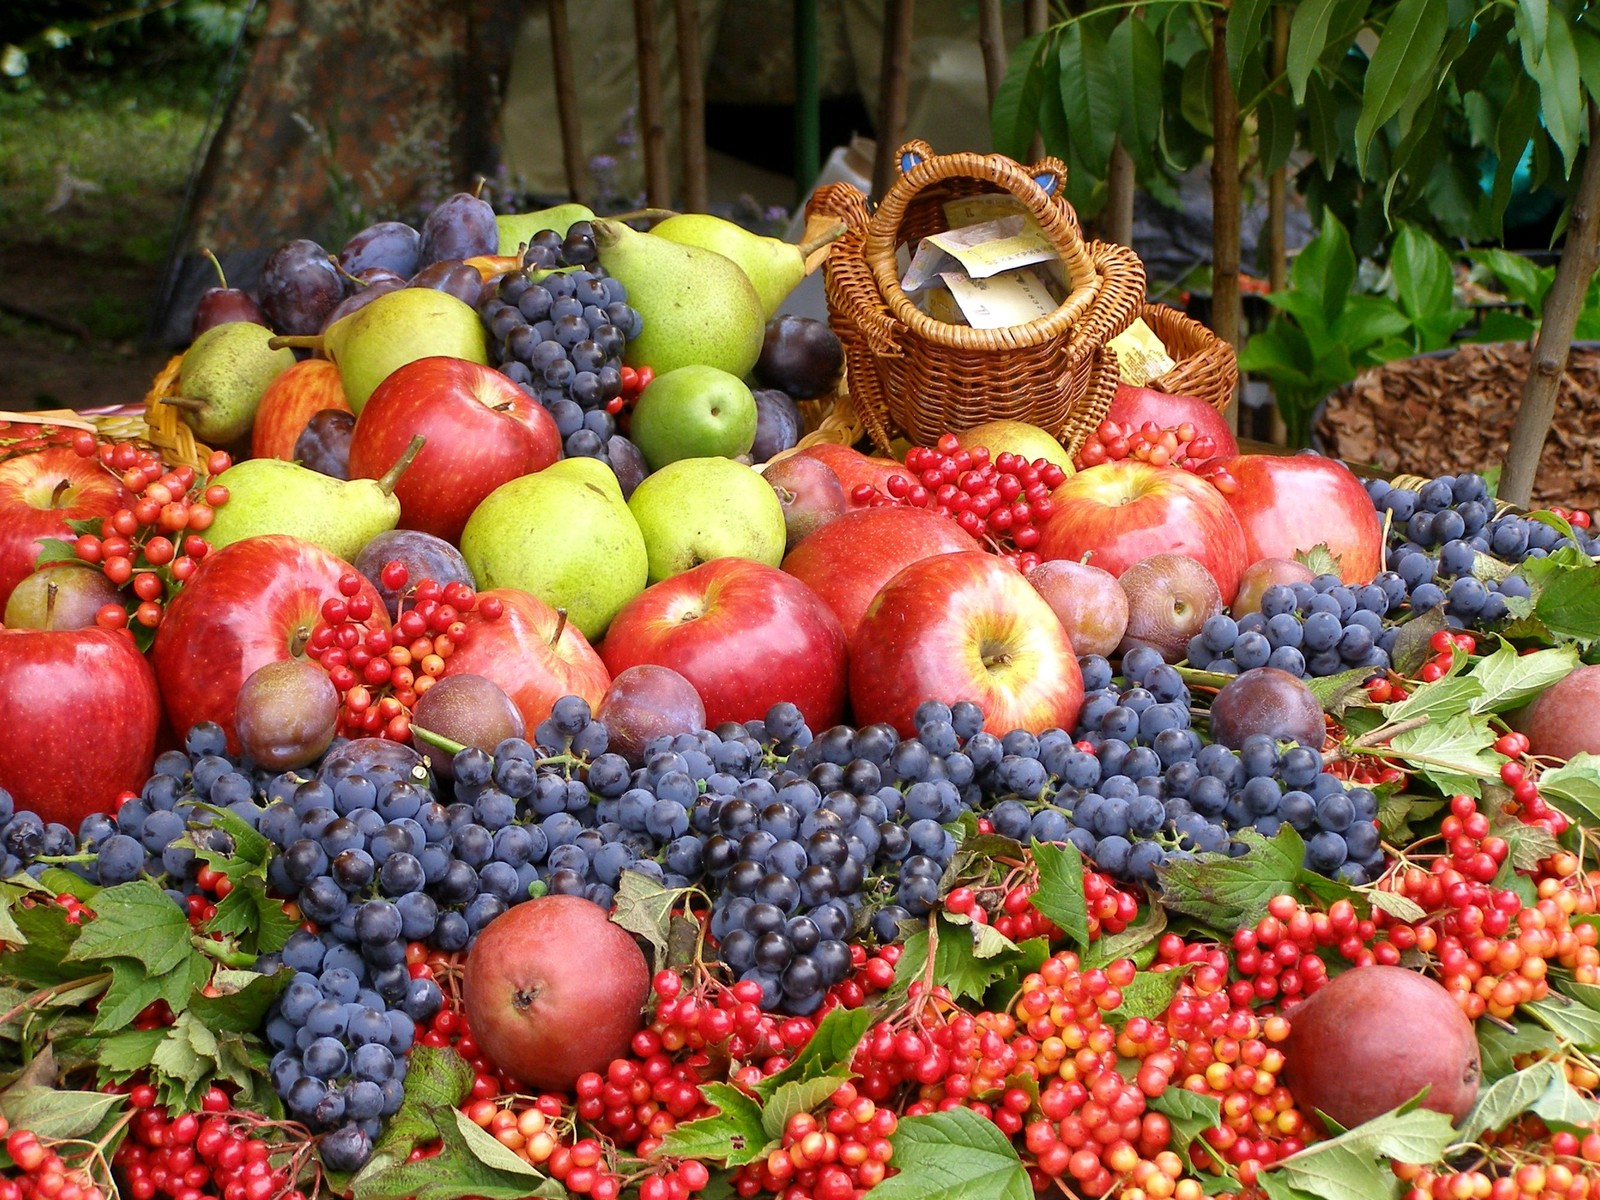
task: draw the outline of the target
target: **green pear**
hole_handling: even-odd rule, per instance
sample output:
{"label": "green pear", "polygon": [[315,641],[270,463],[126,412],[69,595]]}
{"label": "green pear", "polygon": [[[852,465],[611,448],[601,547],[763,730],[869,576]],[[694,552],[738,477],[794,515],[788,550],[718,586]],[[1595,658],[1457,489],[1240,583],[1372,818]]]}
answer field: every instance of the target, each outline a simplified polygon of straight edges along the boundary
{"label": "green pear", "polygon": [[516,255],[530,242],[534,234],[546,229],[553,229],[565,236],[571,225],[581,221],[592,221],[596,215],[583,204],[569,202],[527,213],[497,215],[496,222],[499,233],[498,255]]}
{"label": "green pear", "polygon": [[751,451],[756,431],[757,409],[753,394],[742,380],[718,368],[691,364],[654,377],[636,400],[630,423],[630,437],[644,455],[652,471],[682,458],[719,457],[734,458]]}
{"label": "green pear", "polygon": [[805,256],[800,246],[748,231],[737,224],[709,214],[681,213],[668,218],[651,227],[650,234],[687,246],[695,246],[716,252],[734,261],[750,280],[762,304],[764,319],[770,319],[805,275]]}
{"label": "green pear", "polygon": [[484,499],[469,517],[460,539],[460,549],[479,588],[508,587],[526,591],[567,612],[569,618],[591,641],[599,640],[619,610],[647,585],[648,563],[644,540],[623,497],[617,478],[608,466],[594,458],[572,457],[503,484]]}
{"label": "green pear", "polygon": [[786,530],[782,505],[774,489],[753,469],[728,458],[710,457],[678,460],[651,474],[636,488],[628,504],[642,534],[648,555],[649,580],[652,584],[720,557],[742,557],[779,567],[784,554]]}
{"label": "green pear", "polygon": [[287,533],[317,545],[350,563],[372,538],[397,526],[401,505],[392,488],[414,459],[424,440],[418,435],[395,465],[380,479],[339,480],[282,459],[249,459],[232,466],[212,481],[229,489],[228,502],[216,508],[214,521],[204,535],[215,549],[250,537]]}
{"label": "green pear", "polygon": [[341,383],[352,411],[358,415],[377,386],[393,371],[413,361],[434,356],[451,357],[488,365],[488,347],[484,329],[475,309],[450,294],[426,287],[404,287],[388,293],[334,322],[319,335],[275,337],[272,344],[318,349],[338,365]]}
{"label": "green pear", "polygon": [[201,334],[184,354],[180,368],[178,394],[163,401],[179,409],[182,418],[202,441],[218,445],[234,443],[249,433],[261,398],[269,384],[297,361],[291,350],[275,347],[271,329],[249,322],[231,322],[212,327]]}
{"label": "green pear", "polygon": [[658,376],[687,364],[708,364],[741,378],[750,372],[761,352],[766,318],[762,302],[747,276],[733,261],[716,252],[636,231],[619,222],[599,219],[594,224],[601,263],[627,290],[629,304],[641,314],[643,327],[639,336],[628,340],[624,360],[631,366],[649,365]]}

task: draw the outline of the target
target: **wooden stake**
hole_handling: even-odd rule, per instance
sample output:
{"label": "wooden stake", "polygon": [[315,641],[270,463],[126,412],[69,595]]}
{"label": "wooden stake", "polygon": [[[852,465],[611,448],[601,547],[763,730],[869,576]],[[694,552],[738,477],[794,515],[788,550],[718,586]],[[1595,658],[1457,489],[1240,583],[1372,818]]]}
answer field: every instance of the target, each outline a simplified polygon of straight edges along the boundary
{"label": "wooden stake", "polygon": [[[1287,169],[1281,166],[1268,176],[1267,251],[1267,269],[1270,288],[1274,293],[1287,288],[1288,273],[1286,228],[1287,216]],[[1289,9],[1282,7],[1273,8],[1271,57],[1273,78],[1281,77],[1285,72],[1289,22]],[[1287,443],[1287,429],[1280,410],[1274,404],[1269,415],[1269,437],[1272,442],[1282,445]]]}
{"label": "wooden stake", "polygon": [[[1049,25],[1049,0],[1024,0],[1024,34],[1030,37],[1043,32]],[[1030,155],[1033,161],[1037,161],[1044,156],[1045,150],[1041,135],[1036,133],[1030,146]]]}
{"label": "wooden stake", "polygon": [[897,177],[896,152],[905,139],[905,131],[914,9],[914,0],[886,0],[884,35],[877,128],[877,139],[873,179],[873,196],[880,201]]}
{"label": "wooden stake", "polygon": [[639,115],[639,134],[642,147],[647,203],[653,207],[669,207],[671,198],[671,178],[663,110],[656,0],[634,0],[636,48],[640,90]]}
{"label": "wooden stake", "polygon": [[701,65],[699,11],[698,0],[675,0],[680,107],[680,142],[683,167],[683,210],[689,212],[707,212],[707,178],[704,83]]}
{"label": "wooden stake", "polygon": [[1114,141],[1108,167],[1106,205],[1102,220],[1107,241],[1131,247],[1136,183],[1136,166],[1118,136]]}
{"label": "wooden stake", "polygon": [[978,9],[979,27],[979,41],[984,63],[987,94],[991,107],[1006,70],[1007,62],[1003,23],[1002,0],[980,0]]}
{"label": "wooden stake", "polygon": [[1553,282],[1545,302],[1543,316],[1517,413],[1497,497],[1528,508],[1542,450],[1549,429],[1569,355],[1571,342],[1588,283],[1600,266],[1600,109],[1592,98],[1588,103],[1589,141],[1580,181],[1574,195],[1565,240]]}
{"label": "wooden stake", "polygon": [[552,52],[552,61],[565,175],[570,198],[577,203],[587,203],[587,176],[584,167],[584,160],[566,0],[549,0],[548,11]]}
{"label": "wooden stake", "polygon": [[[1236,347],[1241,343],[1240,274],[1241,209],[1239,167],[1239,124],[1236,97],[1229,72],[1226,49],[1228,8],[1222,6],[1213,11],[1213,39],[1210,62],[1210,76],[1213,104],[1213,155],[1211,178],[1213,209],[1212,284],[1212,327],[1219,338]],[[1227,415],[1230,428],[1237,430],[1239,422],[1239,403],[1230,404]]]}

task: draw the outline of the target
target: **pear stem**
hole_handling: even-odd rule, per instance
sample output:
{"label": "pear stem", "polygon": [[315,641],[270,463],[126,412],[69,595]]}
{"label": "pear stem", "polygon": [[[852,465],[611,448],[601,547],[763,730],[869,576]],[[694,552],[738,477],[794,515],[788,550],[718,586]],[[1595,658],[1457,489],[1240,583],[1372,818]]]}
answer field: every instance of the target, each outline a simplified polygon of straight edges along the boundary
{"label": "pear stem", "polygon": [[59,592],[59,586],[54,583],[47,583],[46,590],[45,618],[43,628],[48,630],[53,628],[53,612]]}
{"label": "pear stem", "polygon": [[467,746],[413,723],[409,728],[414,740],[421,741],[424,745],[450,755],[451,759]]}
{"label": "pear stem", "polygon": [[210,248],[206,248],[201,251],[203,257],[209,260],[215,270],[220,282],[220,286],[225,290],[228,286],[224,271],[219,259]]}
{"label": "pear stem", "polygon": [[319,353],[323,350],[325,342],[323,335],[281,335],[270,338],[267,346],[271,349],[289,348],[294,349],[309,349]]}
{"label": "pear stem", "polygon": [[547,644],[552,648],[558,645],[563,635],[568,622],[568,611],[565,607],[556,609],[558,619],[555,631]]}
{"label": "pear stem", "polygon": [[378,485],[385,494],[392,494],[393,490],[402,474],[410,467],[425,443],[426,438],[419,434],[414,436],[401,456],[385,475],[377,480]]}
{"label": "pear stem", "polygon": [[654,223],[680,214],[671,209],[652,207],[648,207],[613,215],[607,218],[614,221],[627,222],[642,220]]}
{"label": "pear stem", "polygon": [[846,232],[847,226],[842,222],[837,222],[831,226],[809,239],[798,244],[797,248],[803,258],[807,258],[817,250],[832,243]]}
{"label": "pear stem", "polygon": [[201,398],[176,396],[161,398],[160,403],[188,412],[200,412],[208,407],[209,402]]}

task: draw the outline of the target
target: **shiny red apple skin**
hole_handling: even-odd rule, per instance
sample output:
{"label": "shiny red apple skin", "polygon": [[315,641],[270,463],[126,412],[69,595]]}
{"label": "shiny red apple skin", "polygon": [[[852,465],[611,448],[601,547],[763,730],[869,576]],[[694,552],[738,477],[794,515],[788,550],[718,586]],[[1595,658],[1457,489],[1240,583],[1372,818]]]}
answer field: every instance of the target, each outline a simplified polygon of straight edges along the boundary
{"label": "shiny red apple skin", "polygon": [[985,711],[985,730],[1000,735],[1014,729],[1073,728],[1083,701],[1082,675],[1068,635],[1050,607],[1023,575],[998,557],[980,550],[945,554],[921,560],[903,569],[876,595],[851,643],[850,694],[855,723],[889,722],[905,736],[914,736],[913,713],[923,700],[972,701]]}
{"label": "shiny red apple skin", "polygon": [[536,596],[515,589],[499,588],[477,592],[479,598],[498,597],[504,609],[500,618],[490,621],[476,610],[463,617],[468,633],[448,659],[442,678],[457,674],[479,674],[498,684],[513,701],[530,731],[548,716],[555,701],[568,694],[581,696],[593,711],[598,708],[611,683],[611,672],[577,626],[561,617],[555,608]]}
{"label": "shiny red apple skin", "polygon": [[0,462],[0,611],[17,583],[36,568],[42,538],[60,538],[70,541],[77,536],[67,525],[67,521],[107,517],[126,504],[128,497],[119,480],[95,458],[82,458],[69,446],[52,446]]}
{"label": "shiny red apple skin", "polygon": [[1146,422],[1154,422],[1160,429],[1174,429],[1187,422],[1194,425],[1197,437],[1210,436],[1213,440],[1213,456],[1232,456],[1238,453],[1236,441],[1225,417],[1212,405],[1197,397],[1170,394],[1154,389],[1119,383],[1106,418],[1121,424],[1142,425]]}
{"label": "shiny red apple skin", "polygon": [[1246,455],[1211,461],[1206,468],[1220,468],[1231,474],[1239,486],[1225,497],[1243,531],[1248,563],[1268,557],[1292,559],[1299,553],[1325,543],[1339,562],[1340,578],[1349,585],[1368,582],[1383,569],[1382,521],[1359,479],[1342,462],[1306,452],[1292,456]]}
{"label": "shiny red apple skin", "polygon": [[838,619],[818,594],[792,575],[750,559],[718,558],[647,588],[627,603],[612,623],[599,650],[612,675],[647,662],[676,670],[693,684],[704,705],[706,725],[763,718],[772,704],[794,702],[813,731],[829,727],[842,719],[846,697],[847,639]]}
{"label": "shiny red apple skin", "polygon": [[362,579],[359,593],[374,605],[373,625],[389,627],[381,597],[350,565],[318,546],[286,534],[243,539],[210,553],[187,584],[169,604],[150,653],[171,726],[180,739],[196,723],[210,720],[223,728],[231,752],[239,750],[234,721],[236,698],[247,676],[266,663],[297,656],[319,619],[322,602],[339,595],[338,580],[348,574]]}
{"label": "shiny red apple skin", "polygon": [[833,610],[848,638],[853,638],[863,615],[879,589],[904,567],[923,558],[951,552],[980,550],[980,544],[951,520],[927,510],[898,504],[848,511],[801,541],[784,559],[780,567],[809,586]]}
{"label": "shiny red apple skin", "polygon": [[154,673],[127,633],[87,628],[57,631],[0,629],[0,696],[5,700],[7,737],[0,739],[0,788],[10,792],[17,810],[34,810],[45,822],[59,822],[76,831],[84,815],[113,811],[120,792],[137,792],[150,774],[162,712]]}
{"label": "shiny red apple skin", "polygon": [[800,455],[817,459],[834,471],[844,490],[848,509],[864,507],[852,494],[861,484],[868,484],[887,495],[887,480],[894,474],[909,478],[912,473],[901,463],[889,458],[864,455],[850,447],[824,442],[796,451]]}
{"label": "shiny red apple skin", "polygon": [[1130,459],[1096,465],[1071,476],[1051,494],[1055,511],[1045,523],[1038,548],[1041,559],[1081,559],[1089,553],[1088,562],[1118,576],[1137,561],[1165,551],[1184,554],[1199,560],[1213,574],[1225,604],[1231,601],[1249,558],[1241,526],[1221,493],[1207,481],[1177,468],[1161,468]]}
{"label": "shiny red apple skin", "polygon": [[336,364],[327,359],[307,359],[293,365],[276,377],[263,393],[251,430],[251,457],[295,461],[295,442],[315,412],[331,409],[350,413]]}
{"label": "shiny red apple skin", "polygon": [[394,488],[401,507],[400,525],[456,542],[477,503],[502,484],[543,469],[561,457],[562,441],[557,426],[546,409],[503,374],[487,366],[441,355],[410,362],[393,372],[376,388],[359,416],[352,437],[349,462],[350,478],[380,478],[402,455],[415,434],[428,440]]}

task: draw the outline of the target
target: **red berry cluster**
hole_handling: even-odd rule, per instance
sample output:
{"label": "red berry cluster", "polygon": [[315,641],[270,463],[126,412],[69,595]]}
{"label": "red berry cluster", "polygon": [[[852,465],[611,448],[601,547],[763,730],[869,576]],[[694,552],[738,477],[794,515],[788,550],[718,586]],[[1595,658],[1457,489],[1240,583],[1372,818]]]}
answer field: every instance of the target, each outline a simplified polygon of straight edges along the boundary
{"label": "red berry cluster", "polygon": [[621,381],[621,392],[606,403],[605,411],[615,417],[623,413],[625,409],[630,411],[638,397],[654,378],[653,369],[647,366],[636,368],[624,366],[620,369]]}
{"label": "red berry cluster", "polygon": [[1576,529],[1587,529],[1591,527],[1591,516],[1588,511],[1576,509],[1569,509],[1559,506],[1551,505],[1547,510],[1556,516],[1565,520]]}
{"label": "red berry cluster", "polygon": [[227,488],[209,481],[232,465],[229,456],[221,450],[210,455],[203,475],[186,465],[168,470],[158,454],[131,443],[102,443],[85,430],[73,437],[73,449],[83,458],[97,457],[106,469],[117,475],[133,502],[100,521],[97,532],[82,530],[71,546],[78,560],[98,567],[113,585],[132,594],[126,606],[108,603],[96,615],[96,624],[109,629],[125,628],[131,622],[145,630],[153,630],[160,624],[166,603],[197,569],[210,547],[202,535],[212,525],[216,509],[228,501]]}
{"label": "red berry cluster", "polygon": [[638,1058],[615,1058],[604,1073],[587,1072],[576,1081],[576,1114],[619,1146],[644,1148],[655,1144],[679,1124],[711,1113],[698,1090],[710,1058],[700,1051],[677,1061],[660,1048],[660,1038],[647,1028],[634,1037],[634,1051]]}
{"label": "red berry cluster", "polygon": [[[203,1098],[200,1113],[173,1114],[155,1104],[155,1088],[139,1083],[129,1091],[129,1102],[135,1111],[128,1134],[113,1158],[113,1164],[126,1181],[127,1194],[134,1200],[291,1200],[306,1200],[296,1185],[300,1172],[313,1161],[313,1144],[307,1131],[232,1110],[228,1094],[213,1086]],[[269,1131],[274,1135],[270,1140],[260,1135]]]}
{"label": "red berry cluster", "polygon": [[1067,478],[1061,467],[1042,458],[1030,463],[1019,455],[1004,452],[992,458],[987,447],[961,448],[954,434],[944,434],[933,447],[914,447],[906,453],[905,464],[914,477],[890,475],[882,492],[868,484],[859,484],[849,496],[853,504],[872,506],[899,504],[927,509],[952,519],[965,531],[1024,572],[1040,562],[1036,549],[1042,526],[1055,510],[1049,494]]}
{"label": "red berry cluster", "polygon": [[[323,665],[341,698],[337,732],[351,737],[374,736],[397,741],[409,740],[412,711],[416,702],[444,672],[446,660],[469,634],[465,617],[474,611],[485,620],[499,619],[504,609],[498,597],[479,598],[470,586],[459,582],[442,585],[426,578],[404,593],[413,605],[401,611],[391,627],[387,614],[364,591],[365,579],[352,571],[338,580],[339,595],[325,601],[305,647],[307,655]],[[407,567],[397,560],[384,566],[380,580],[396,593],[407,587]]]}
{"label": "red berry cluster", "polygon": [[[1042,936],[1054,941],[1063,936],[1062,931],[1034,905],[1033,899],[1038,889],[1037,870],[1030,870],[1025,878],[1005,880],[993,887],[958,885],[946,896],[943,907],[947,912],[967,917],[979,924],[992,923],[995,929],[1014,943]],[[1093,939],[1104,933],[1121,933],[1137,915],[1138,899],[1132,893],[1119,889],[1108,876],[1091,870],[1083,873],[1083,885],[1089,937]],[[986,822],[980,820],[980,830]]]}
{"label": "red berry cluster", "polygon": [[30,1130],[10,1129],[5,1118],[0,1115],[0,1135],[5,1135],[5,1148],[15,1168],[0,1179],[0,1200],[104,1200],[105,1193],[88,1172],[80,1168],[67,1165],[60,1155]]}
{"label": "red berry cluster", "polygon": [[1434,682],[1443,677],[1452,669],[1457,651],[1470,655],[1476,651],[1476,639],[1472,634],[1448,630],[1439,630],[1430,637],[1429,646],[1433,653],[1418,671],[1418,677],[1423,683]]}
{"label": "red berry cluster", "polygon": [[788,1017],[763,1011],[760,1006],[761,989],[753,980],[727,985],[701,972],[691,987],[673,971],[660,971],[652,981],[657,1003],[652,1022],[636,1041],[636,1054],[642,1049],[674,1054],[686,1049],[692,1052],[714,1049],[750,1066],[757,1079],[782,1069],[797,1050],[809,1041],[816,1028],[812,1017]]}
{"label": "red berry cluster", "polygon": [[857,1200],[891,1173],[892,1146],[889,1139],[898,1127],[898,1118],[892,1107],[880,1106],[850,1083],[844,1083],[829,1098],[827,1111],[819,1117],[808,1112],[795,1113],[784,1127],[779,1148],[743,1167],[734,1182],[735,1193],[746,1198],[764,1192],[776,1193],[784,1200]]}
{"label": "red berry cluster", "polygon": [[1080,470],[1106,462],[1131,458],[1159,467],[1172,466],[1191,471],[1217,454],[1216,440],[1209,435],[1198,435],[1194,424],[1187,422],[1171,428],[1162,428],[1151,420],[1139,425],[1118,423],[1108,417],[1086,441],[1074,460],[1074,465]]}

